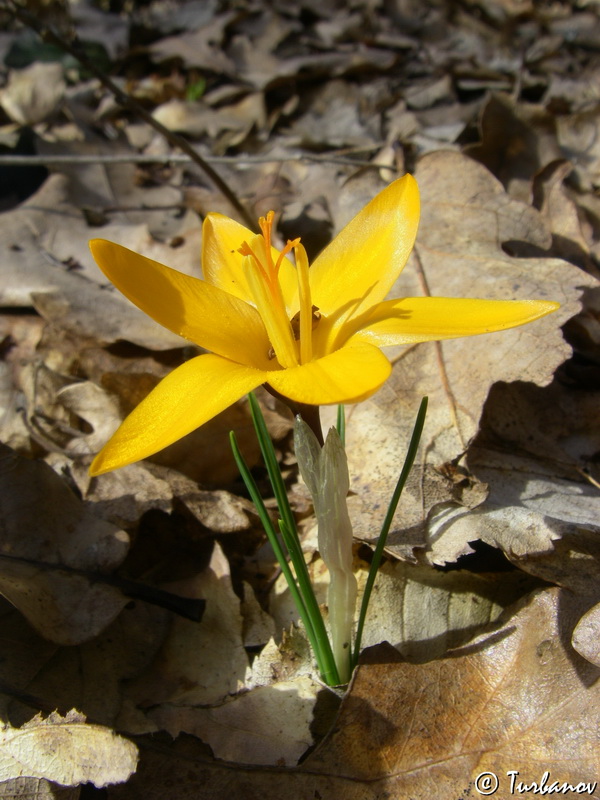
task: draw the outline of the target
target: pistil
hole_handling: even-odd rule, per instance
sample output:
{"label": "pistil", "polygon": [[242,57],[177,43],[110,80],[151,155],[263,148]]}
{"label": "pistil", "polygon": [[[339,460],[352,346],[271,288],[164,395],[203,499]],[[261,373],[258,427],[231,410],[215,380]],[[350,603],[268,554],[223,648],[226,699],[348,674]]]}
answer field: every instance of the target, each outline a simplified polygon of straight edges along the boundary
{"label": "pistil", "polygon": [[278,361],[282,367],[287,368],[298,366],[297,348],[278,277],[279,271],[284,258],[299,242],[300,240],[288,241],[274,263],[271,248],[271,235],[274,213],[270,211],[266,217],[260,217],[259,224],[262,234],[254,237],[250,243],[244,241],[239,251],[244,257],[243,268],[258,311],[262,318],[270,341]]}

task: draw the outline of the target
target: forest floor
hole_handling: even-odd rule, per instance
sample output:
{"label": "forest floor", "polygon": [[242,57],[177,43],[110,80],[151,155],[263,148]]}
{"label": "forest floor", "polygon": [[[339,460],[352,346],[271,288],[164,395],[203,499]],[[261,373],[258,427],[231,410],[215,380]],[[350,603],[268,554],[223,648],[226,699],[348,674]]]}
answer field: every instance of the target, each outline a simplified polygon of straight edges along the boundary
{"label": "forest floor", "polygon": [[[0,0],[0,704],[0,798],[244,799],[447,800],[548,792],[599,797],[600,551],[600,4],[516,0],[298,0],[110,0]],[[331,690],[321,682],[285,585],[231,454],[228,433],[233,429],[274,518],[275,509],[245,399],[149,459],[91,479],[88,465],[123,419],[163,377],[201,351],[140,312],[108,282],[91,257],[88,240],[105,238],[189,275],[201,277],[202,222],[208,212],[220,212],[248,226],[275,210],[279,243],[300,236],[311,260],[380,190],[407,171],[416,177],[422,201],[416,247],[390,295],[557,301],[561,309],[527,326],[476,337],[387,349],[393,368],[388,382],[366,402],[345,406],[356,577],[361,587],[403,459],[421,397],[429,396],[429,410],[418,457],[395,517],[366,624],[363,656],[346,690]],[[262,388],[257,391],[299,525],[306,562],[325,612],[328,575],[319,554],[311,500],[297,472],[290,410]],[[335,407],[324,407],[324,427],[335,422]]]}

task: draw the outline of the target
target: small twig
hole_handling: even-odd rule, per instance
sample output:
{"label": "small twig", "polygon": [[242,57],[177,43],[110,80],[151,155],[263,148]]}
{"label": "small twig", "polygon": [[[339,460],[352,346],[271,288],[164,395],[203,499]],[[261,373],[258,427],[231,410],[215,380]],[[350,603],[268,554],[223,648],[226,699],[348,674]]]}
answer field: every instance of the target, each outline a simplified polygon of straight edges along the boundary
{"label": "small twig", "polygon": [[56,703],[51,702],[47,702],[38,696],[26,692],[0,678],[0,694],[5,696],[39,712],[43,712],[49,714],[58,710],[61,716],[65,716],[69,709],[65,707],[57,709]]}
{"label": "small twig", "polygon": [[576,465],[575,470],[586,480],[591,484],[600,490],[600,482],[598,481],[592,476],[587,468],[582,468]]}
{"label": "small twig", "polygon": [[50,42],[71,55],[88,71],[96,77],[107,90],[111,92],[120,105],[129,107],[132,111],[166,139],[172,146],[180,149],[197,165],[201,168],[238,212],[246,224],[253,230],[257,230],[256,222],[228,185],[206,160],[202,158],[186,139],[168,129],[154,118],[140,103],[121,89],[84,54],[76,38],[72,43],[66,40],[50,27],[21,7],[13,0],[7,0],[0,5],[0,9],[5,11],[36,32],[45,41]]}
{"label": "small twig", "polygon": [[[163,165],[192,163],[192,157],[183,154],[146,155],[141,153],[99,154],[73,155],[0,155],[0,165],[21,166],[60,166],[102,164],[154,164]],[[292,161],[307,161],[357,167],[367,167],[375,169],[392,169],[387,165],[362,159],[346,158],[342,156],[314,154],[291,154],[284,157],[262,156],[242,156],[202,157],[205,162],[211,164],[227,164],[233,166],[272,163],[284,163]]]}

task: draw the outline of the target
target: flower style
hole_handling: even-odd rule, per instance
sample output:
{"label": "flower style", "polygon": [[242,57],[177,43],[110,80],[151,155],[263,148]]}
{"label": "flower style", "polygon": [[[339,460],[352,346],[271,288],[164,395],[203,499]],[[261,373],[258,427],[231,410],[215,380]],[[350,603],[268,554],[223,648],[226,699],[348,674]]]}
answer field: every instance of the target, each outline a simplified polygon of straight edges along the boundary
{"label": "flower style", "polygon": [[530,322],[558,308],[557,303],[541,301],[506,301],[425,297],[384,300],[406,263],[415,241],[419,217],[419,190],[413,177],[407,174],[384,189],[331,242],[309,268],[306,252],[299,239],[288,242],[280,253],[272,245],[273,211],[259,220],[261,234],[257,235],[233,220],[219,214],[208,214],[203,225],[202,259],[204,280],[183,274],[109,241],[97,239],[89,243],[94,257],[103,272],[122,293],[160,324],[211,352],[190,359],[163,379],[127,418],[91,464],[91,475],[100,474],[150,456],[196,429],[262,383],[294,403],[315,405],[359,402],[373,394],[391,374],[391,364],[379,348],[385,346],[461,337],[506,329]]}

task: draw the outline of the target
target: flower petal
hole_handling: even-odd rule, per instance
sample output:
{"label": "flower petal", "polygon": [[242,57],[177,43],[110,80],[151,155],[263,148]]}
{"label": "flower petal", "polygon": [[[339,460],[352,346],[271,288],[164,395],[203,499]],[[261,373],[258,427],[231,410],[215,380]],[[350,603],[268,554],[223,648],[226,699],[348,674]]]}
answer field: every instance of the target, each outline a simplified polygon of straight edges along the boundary
{"label": "flower petal", "polygon": [[[244,301],[252,303],[253,299],[243,268],[243,257],[238,251],[244,241],[250,243],[256,234],[237,222],[221,214],[209,213],[204,220],[202,234],[202,267],[205,280]],[[283,258],[279,273],[279,280],[286,303],[290,309],[297,297],[297,281],[295,268],[288,258]],[[275,263],[280,253],[272,247],[272,256]]]}
{"label": "flower petal", "polygon": [[165,266],[114,243],[100,239],[90,241],[91,251],[100,268],[113,284],[133,303],[163,326],[205,348],[232,360],[258,368],[269,367],[268,353],[270,345],[262,320],[255,308],[215,286]]}
{"label": "flower petal", "polygon": [[125,420],[94,460],[90,468],[90,475],[97,475],[143,459],[166,447],[199,427],[265,381],[266,375],[262,371],[239,365],[215,355],[208,354],[195,357],[168,374]]}
{"label": "flower petal", "polygon": [[296,402],[317,405],[347,402],[358,402],[370,396],[385,382],[391,371],[391,364],[378,348],[359,343],[345,347],[329,355],[300,366],[269,373],[266,381],[278,392]]}
{"label": "flower petal", "polygon": [[498,331],[520,326],[553,312],[560,307],[558,303],[546,301],[508,301],[430,297],[419,297],[385,301],[361,320],[351,321],[360,324],[360,328],[351,338],[351,342],[366,342],[378,346],[383,346],[462,337]]}
{"label": "flower petal", "polygon": [[385,298],[407,261],[415,241],[419,218],[419,194],[416,180],[410,175],[406,175],[392,183],[365,206],[316,259],[310,270],[312,301],[326,316],[336,314],[336,326],[349,317],[363,312]]}

